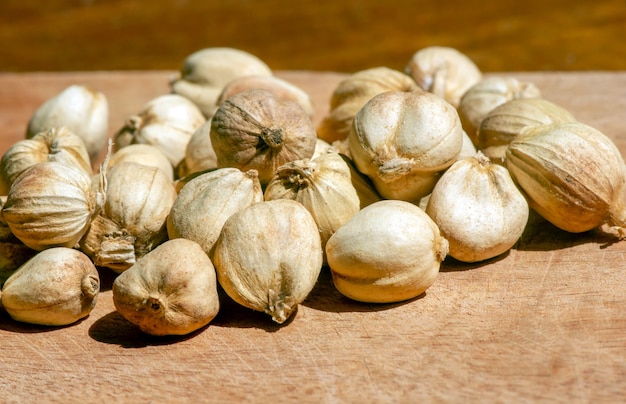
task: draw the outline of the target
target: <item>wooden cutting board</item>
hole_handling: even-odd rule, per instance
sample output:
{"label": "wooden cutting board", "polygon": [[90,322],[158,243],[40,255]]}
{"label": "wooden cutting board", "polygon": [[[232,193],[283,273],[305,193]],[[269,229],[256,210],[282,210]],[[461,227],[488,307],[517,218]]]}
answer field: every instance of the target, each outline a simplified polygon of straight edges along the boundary
{"label": "wooden cutting board", "polygon": [[[437,282],[421,297],[400,304],[375,305],[352,302],[334,290],[327,270],[323,272],[316,288],[287,324],[276,326],[266,315],[248,310],[224,299],[219,316],[207,327],[185,338],[157,338],[144,335],[115,312],[111,295],[112,272],[101,270],[103,290],[91,315],[75,325],[59,328],[47,328],[14,322],[4,311],[0,312],[0,401],[5,402],[154,402],[329,402],[333,403],[390,402],[509,402],[534,401],[583,402],[620,402],[626,397],[626,245],[603,228],[577,235],[561,231],[534,216],[518,245],[506,255],[480,264],[462,264],[449,259],[443,263]],[[0,74],[0,153],[4,153],[11,143],[23,137],[28,118],[41,103],[71,84],[85,84],[104,92],[109,99],[111,134],[150,99],[168,91],[169,71],[127,72]],[[552,73],[505,73],[538,85],[544,97],[570,110],[578,120],[599,129],[613,139],[626,156],[626,72]],[[345,74],[313,72],[276,72],[311,94],[317,108],[316,122],[326,112],[331,91]]]}

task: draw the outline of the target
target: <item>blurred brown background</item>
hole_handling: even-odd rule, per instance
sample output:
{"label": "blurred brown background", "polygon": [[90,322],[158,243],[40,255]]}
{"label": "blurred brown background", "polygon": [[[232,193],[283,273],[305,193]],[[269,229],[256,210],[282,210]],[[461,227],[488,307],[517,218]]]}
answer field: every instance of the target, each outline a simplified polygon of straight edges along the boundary
{"label": "blurred brown background", "polygon": [[382,65],[401,70],[415,50],[426,46],[439,45],[455,47],[470,56],[483,71],[610,70],[626,70],[626,0],[501,0],[483,1],[461,0],[368,0],[348,1],[328,0],[306,1],[252,0],[199,1],[183,0],[53,0],[0,0],[0,71],[42,71],[179,69],[186,55],[204,47],[223,46],[235,47],[255,54],[275,70],[325,70],[348,72]]}

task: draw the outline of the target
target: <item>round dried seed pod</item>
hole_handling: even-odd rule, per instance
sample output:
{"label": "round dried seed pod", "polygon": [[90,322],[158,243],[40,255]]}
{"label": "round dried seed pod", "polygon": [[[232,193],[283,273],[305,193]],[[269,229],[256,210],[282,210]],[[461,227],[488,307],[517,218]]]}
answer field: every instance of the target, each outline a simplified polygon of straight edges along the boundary
{"label": "round dried seed pod", "polygon": [[422,89],[442,97],[456,108],[459,104],[461,98],[466,91],[482,79],[482,73],[469,57],[456,49],[450,47],[436,46],[430,46],[421,49],[413,54],[405,69],[406,73],[413,78]]}
{"label": "round dried seed pod", "polygon": [[84,170],[89,176],[93,174],[90,158],[83,140],[67,128],[52,128],[44,132],[40,132],[29,139],[23,139],[10,146],[0,161],[0,195],[7,195],[10,187],[19,174],[37,163],[48,161],[55,161],[73,165]]}
{"label": "round dried seed pod", "polygon": [[3,286],[1,300],[4,308],[12,318],[18,321],[34,324],[53,326],[59,326],[71,324],[87,316],[95,306],[100,288],[99,274],[95,266],[87,256],[78,250],[62,247],[56,247],[40,252],[28,261],[9,277]]}
{"label": "round dried seed pod", "polygon": [[215,247],[213,259],[217,272],[218,281],[226,293],[236,302],[251,309],[269,314],[276,323],[283,323],[291,316],[296,308],[308,295],[315,285],[323,263],[323,259],[320,235],[314,219],[301,203],[288,199],[279,199],[254,204],[232,215],[225,223]]}
{"label": "round dried seed pod", "polygon": [[490,111],[482,121],[478,133],[478,142],[477,147],[488,157],[494,161],[500,163],[504,160],[508,146],[526,127],[565,122],[574,122],[575,118],[565,109],[547,100],[540,98],[520,98],[505,102]]}
{"label": "round dried seed pod", "polygon": [[351,128],[353,118],[364,105],[368,101],[376,95],[389,91],[422,91],[413,79],[404,73],[383,66],[367,69],[354,73],[338,84],[331,96],[329,103],[330,110],[317,127],[318,136],[330,143],[347,138]]}
{"label": "round dried seed pod", "polygon": [[184,157],[187,145],[192,135],[206,120],[196,105],[188,99],[180,95],[174,94],[165,94],[152,99],[144,106],[140,112],[129,117],[125,125],[115,135],[114,151],[116,152],[120,149],[131,144],[148,144],[158,148],[168,159],[173,167],[177,166]]}
{"label": "round dried seed pod", "polygon": [[456,161],[462,149],[463,141],[463,130],[456,110],[441,97],[427,92],[386,92],[372,98],[355,116],[352,129],[348,138],[351,157],[359,171],[368,176],[381,196],[388,199],[415,201],[430,193],[441,173]]}
{"label": "round dried seed pod", "polygon": [[305,110],[298,103],[278,99],[267,90],[255,89],[239,93],[227,99],[217,110],[211,121],[211,142],[217,158],[218,167],[234,167],[244,171],[252,169],[257,170],[261,184],[266,186],[278,167],[290,161],[310,158],[314,153],[317,137],[314,125]]}
{"label": "round dried seed pod", "polygon": [[273,178],[267,186],[264,195],[265,200],[282,199],[292,199],[299,202],[311,213],[317,224],[320,232],[323,248],[331,235],[356,213],[360,210],[360,200],[356,190],[352,183],[350,167],[338,153],[326,153],[312,160],[299,160],[285,164],[279,168]]}
{"label": "round dried seed pod", "polygon": [[509,171],[528,199],[529,205],[548,221],[563,230],[574,233],[587,231],[604,224],[614,227],[622,238],[626,235],[626,213],[624,197],[625,178],[624,173],[624,162],[619,150],[610,138],[594,128],[579,122],[571,122],[530,127],[526,128],[509,146],[506,152],[506,166]]}
{"label": "round dried seed pod", "polygon": [[80,242],[80,248],[92,258],[96,265],[109,268],[119,273],[133,265],[137,260],[167,239],[166,219],[177,196],[173,181],[158,168],[131,162],[122,162],[113,166],[106,174],[108,184],[104,208],[91,224],[90,228]]}
{"label": "round dried seed pod", "polygon": [[507,169],[500,165],[492,164],[486,156],[479,152],[474,156],[457,161],[440,178],[429,197],[425,211],[438,226],[443,236],[449,241],[449,255],[460,261],[467,262],[476,262],[495,257],[509,250],[520,238],[528,221],[529,211],[528,203],[513,181]]}
{"label": "round dried seed pod", "polygon": [[176,239],[167,241],[148,253],[135,264],[116,278],[112,288],[114,305],[119,313],[126,319],[137,326],[145,333],[158,336],[169,335],[186,335],[199,329],[210,323],[219,311],[219,301],[215,271],[212,262],[197,243],[184,239]]}
{"label": "round dried seed pod", "polygon": [[380,303],[397,302],[417,297],[433,284],[439,272],[440,263],[446,256],[448,249],[447,240],[442,237],[437,226],[424,211],[412,203],[396,200],[384,200],[372,204],[361,210],[331,236],[326,245],[326,253],[334,284],[339,292],[351,299],[363,302]]}
{"label": "round dried seed pod", "polygon": [[12,186],[2,210],[3,218],[13,234],[27,246],[38,251],[53,247],[74,247],[86,232],[94,217],[100,212],[106,199],[106,183],[101,175],[92,178],[83,170],[70,165],[52,161],[47,161],[33,166],[17,177]]}
{"label": "round dried seed pod", "polygon": [[82,139],[92,163],[94,163],[105,149],[109,133],[109,108],[107,98],[103,93],[90,88],[84,85],[75,84],[69,86],[51,98],[45,101],[33,114],[28,123],[26,138],[30,138],[48,130],[54,128],[66,127]]}
{"label": "round dried seed pod", "polygon": [[210,257],[212,255],[213,249],[225,222],[232,214],[253,204],[263,201],[263,194],[256,170],[250,170],[245,173],[235,168],[223,168],[198,175],[183,186],[171,208],[167,221],[167,230],[170,239],[182,237],[197,242]]}

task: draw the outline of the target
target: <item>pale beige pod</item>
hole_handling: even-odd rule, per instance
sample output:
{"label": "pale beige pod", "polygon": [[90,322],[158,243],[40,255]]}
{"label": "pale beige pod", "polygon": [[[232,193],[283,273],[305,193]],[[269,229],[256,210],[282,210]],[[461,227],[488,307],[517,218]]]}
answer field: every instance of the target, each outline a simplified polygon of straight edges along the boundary
{"label": "pale beige pod", "polygon": [[147,144],[131,144],[118,150],[109,157],[108,164],[109,168],[117,164],[124,162],[131,162],[159,168],[169,178],[173,181],[174,179],[174,171],[170,162],[167,158],[156,146]]}
{"label": "pale beige pod", "polygon": [[412,203],[396,200],[382,200],[362,209],[330,237],[326,246],[326,253],[334,285],[340,293],[351,299],[363,302],[378,303],[386,303],[399,302],[419,296],[434,283],[438,275],[441,262],[445,259],[448,249],[447,240],[442,237],[436,224],[424,211]]}
{"label": "pale beige pod", "polygon": [[270,91],[279,99],[283,99],[293,101],[297,103],[306,111],[309,116],[313,119],[315,111],[313,103],[309,95],[303,90],[290,82],[272,75],[245,75],[237,78],[228,83],[223,89],[216,102],[216,106],[220,105],[228,98],[238,93],[252,89],[264,89]]}
{"label": "pale beige pod", "polygon": [[506,166],[513,178],[527,197],[530,206],[551,223],[563,230],[574,233],[587,231],[604,224],[614,227],[623,239],[625,235],[626,217],[624,194],[625,181],[623,156],[610,138],[595,128],[578,122],[571,122],[527,127],[509,146],[506,152]]}
{"label": "pale beige pod", "polygon": [[238,169],[225,167],[200,174],[186,183],[180,190],[167,219],[167,231],[170,239],[182,237],[197,242],[210,257],[213,249],[225,222],[231,215],[244,208],[263,200],[263,194],[256,170],[243,172]]}
{"label": "pale beige pod", "polygon": [[236,94],[225,101],[217,110],[211,120],[211,142],[217,158],[218,167],[234,167],[246,171],[252,169],[257,170],[261,184],[266,185],[279,167],[287,162],[311,157],[315,150],[317,135],[312,121],[304,109],[296,102],[277,99],[271,92],[261,89],[253,89]]}
{"label": "pale beige pod", "polygon": [[[0,290],[7,279],[11,275],[22,265],[29,259],[33,257],[38,252],[26,246],[18,239],[13,235],[3,219],[0,210]],[[6,201],[6,197],[2,197],[0,200],[0,207]]]}
{"label": "pale beige pod", "polygon": [[520,98],[508,101],[491,110],[481,122],[478,133],[478,141],[477,148],[492,160],[500,163],[504,161],[507,147],[526,127],[563,122],[574,122],[575,120],[571,113],[562,107],[542,98]]}
{"label": "pale beige pod", "polygon": [[177,194],[172,180],[157,167],[131,162],[122,162],[111,167],[106,174],[107,182],[106,201],[103,209],[94,219],[89,229],[80,242],[80,248],[92,258],[96,265],[109,268],[118,273],[127,269],[148,252],[167,240],[166,221]]}
{"label": "pale beige pod", "polygon": [[482,73],[473,61],[466,55],[454,48],[442,46],[430,46],[418,50],[413,54],[405,68],[405,73],[412,77],[423,90],[433,93],[445,99],[456,108],[459,104],[461,98],[466,91],[482,79]]}
{"label": "pale beige pod", "polygon": [[178,168],[177,178],[181,178],[194,173],[217,168],[217,157],[213,148],[210,135],[211,127],[211,119],[209,119],[193,133],[187,145],[184,158]]}
{"label": "pale beige pod", "polygon": [[351,127],[353,118],[363,106],[368,101],[374,96],[387,91],[420,91],[419,87],[412,78],[399,71],[384,66],[366,69],[352,74],[344,80],[340,82],[334,90],[329,101],[329,111],[317,127],[318,137],[330,143],[347,138]]}
{"label": "pale beige pod", "polygon": [[36,164],[22,173],[14,182],[2,210],[4,220],[14,235],[29,247],[38,251],[53,247],[75,247],[80,239],[88,229],[93,219],[103,207],[106,199],[106,183],[101,175],[93,178],[83,170],[70,165],[52,161],[48,161]]}
{"label": "pale beige pod", "polygon": [[477,83],[468,89],[463,95],[457,108],[463,127],[470,137],[476,146],[478,143],[478,129],[482,121],[490,111],[506,102],[514,99],[529,98],[541,98],[541,91],[532,83],[520,81],[513,77],[491,76],[482,79]]}
{"label": "pale beige pod", "polygon": [[486,156],[479,152],[474,156],[457,161],[440,178],[429,197],[425,211],[438,226],[443,237],[447,239],[449,244],[449,255],[461,262],[477,262],[495,257],[511,249],[520,238],[528,221],[529,209],[528,203],[513,181],[507,169],[500,165],[492,164]]}
{"label": "pale beige pod", "polygon": [[215,269],[211,261],[197,243],[184,239],[177,239],[167,241],[148,253],[135,264],[114,279],[112,290],[115,308],[126,320],[138,326],[142,332],[155,336],[176,335],[185,335],[198,330],[212,322],[219,310],[219,298],[217,288]]}
{"label": "pale beige pod", "polygon": [[148,144],[157,147],[168,159],[173,167],[177,166],[184,157],[187,145],[192,135],[206,120],[197,106],[188,99],[180,95],[174,94],[165,94],[152,99],[136,114],[129,117],[124,126],[115,134],[114,152],[130,144]]}
{"label": "pale beige pod", "polygon": [[226,47],[211,47],[198,50],[187,56],[184,61],[180,74],[173,78],[170,83],[173,93],[184,96],[196,104],[207,118],[211,117],[217,108],[217,100],[226,85],[239,77],[252,75],[257,76],[269,76],[274,75],[266,63],[253,54],[239,49]]}
{"label": "pale beige pod", "polygon": [[53,128],[35,135],[28,139],[24,139],[12,144],[7,150],[0,161],[0,195],[7,195],[11,185],[17,176],[33,165],[45,161],[55,161],[73,165],[84,170],[89,175],[93,174],[90,158],[84,142],[80,137],[65,127]]}
{"label": "pale beige pod", "polygon": [[430,193],[441,173],[456,161],[462,149],[464,135],[457,112],[451,105],[439,96],[426,92],[387,92],[378,95],[368,101],[355,117],[352,129],[348,138],[351,157],[359,171],[370,178],[379,194],[384,198],[414,201]]}
{"label": "pale beige pod", "polygon": [[217,271],[218,282],[229,296],[238,303],[253,310],[264,312],[270,315],[275,322],[283,323],[292,315],[299,304],[304,301],[315,285],[322,267],[323,259],[320,236],[314,219],[301,203],[289,199],[280,199],[254,204],[232,215],[225,223],[215,247],[213,261]]}
{"label": "pale beige pod", "polygon": [[314,152],[312,156],[311,155],[311,159],[313,159],[321,155],[331,152],[337,152],[337,150],[329,143],[320,138],[317,138]]}
{"label": "pale beige pod", "polygon": [[95,266],[87,256],[78,250],[64,247],[57,247],[48,249],[40,252],[24,264],[8,278],[2,289],[1,301],[4,308],[12,318],[18,321],[34,324],[53,326],[69,325],[87,316],[95,306],[100,289],[100,281],[98,272]]}
{"label": "pale beige pod", "polygon": [[109,121],[109,108],[107,99],[104,93],[94,90],[84,85],[74,84],[67,87],[59,93],[45,101],[34,113],[28,123],[26,137],[30,138],[41,132],[44,132],[55,127],[66,127],[81,138],[84,142],[91,161],[94,164],[105,148],[108,139]]}
{"label": "pale beige pod", "polygon": [[356,213],[360,210],[360,200],[356,190],[352,183],[350,166],[346,162],[338,153],[327,153],[311,160],[299,160],[285,164],[279,168],[265,190],[264,196],[265,200],[283,199],[292,199],[301,203],[312,215],[318,226],[323,248],[331,235]]}

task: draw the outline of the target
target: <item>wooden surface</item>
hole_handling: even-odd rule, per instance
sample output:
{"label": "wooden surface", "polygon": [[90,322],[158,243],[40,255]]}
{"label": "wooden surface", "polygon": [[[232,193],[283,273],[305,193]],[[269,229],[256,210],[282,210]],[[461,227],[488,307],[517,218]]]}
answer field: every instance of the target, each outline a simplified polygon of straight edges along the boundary
{"label": "wooden surface", "polygon": [[[108,270],[101,271],[103,290],[91,315],[79,323],[64,328],[46,328],[17,323],[0,312],[0,402],[21,402],[258,402],[349,403],[366,402],[622,402],[626,394],[626,245],[601,229],[578,235],[563,233],[534,216],[520,243],[509,254],[485,263],[470,265],[446,260],[435,284],[421,297],[401,304],[375,305],[352,302],[334,290],[327,271],[323,272],[316,288],[288,323],[278,327],[263,313],[254,313],[224,299],[219,315],[208,327],[184,338],[160,338],[145,336],[114,311],[110,289],[113,277]],[[86,84],[105,92],[110,102],[112,132],[149,99],[168,90],[169,71],[140,72],[0,74],[0,114],[1,152],[23,135],[28,117],[42,101],[73,83]],[[570,110],[581,121],[599,129],[615,140],[623,154],[626,150],[626,135],[623,119],[626,108],[626,72],[591,72],[583,73],[507,73],[535,83],[543,92],[544,97]],[[316,103],[319,121],[333,87],[345,76],[334,73],[290,72],[276,72],[310,93]]]}
{"label": "wooden surface", "polygon": [[609,70],[626,70],[626,3],[622,0],[591,1],[587,0],[483,0],[479,1],[449,0],[444,2],[428,0],[310,0],[294,1],[274,0],[236,1],[144,0],[65,0],[45,1],[1,0],[0,6],[0,71],[54,71],[179,69],[186,55],[204,47],[229,46],[244,49],[262,58],[272,69],[332,71],[350,72],[380,65],[402,69],[414,51],[426,46],[436,45],[452,46],[468,54],[483,71]]}

